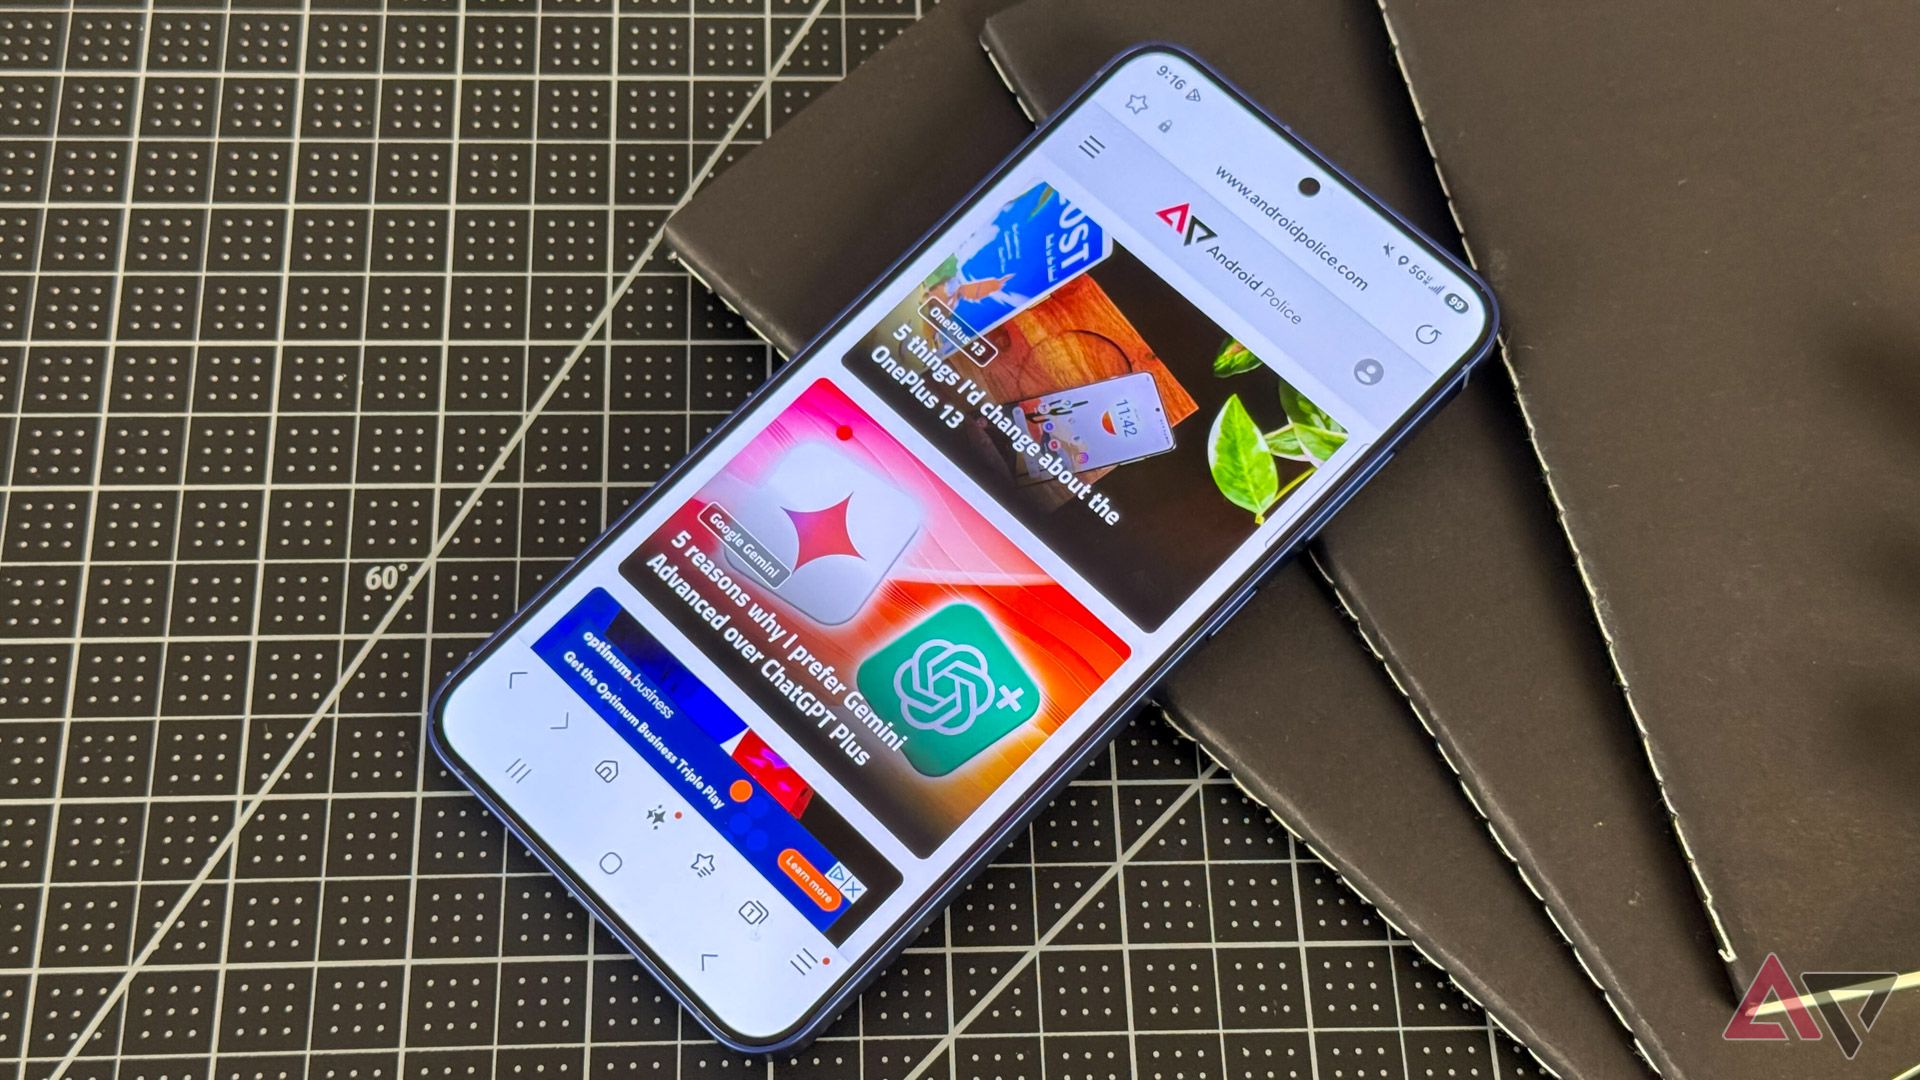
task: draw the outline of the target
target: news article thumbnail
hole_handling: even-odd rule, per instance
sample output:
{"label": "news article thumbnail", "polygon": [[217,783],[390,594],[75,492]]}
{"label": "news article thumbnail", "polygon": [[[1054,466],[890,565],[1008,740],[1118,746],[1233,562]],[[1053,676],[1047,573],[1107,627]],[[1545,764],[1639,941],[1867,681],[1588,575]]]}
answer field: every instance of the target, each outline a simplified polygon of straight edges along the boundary
{"label": "news article thumbnail", "polygon": [[824,378],[811,385],[621,562],[620,573],[908,847],[922,858],[930,854],[1119,667],[1129,653],[1123,641],[840,389]]}
{"label": "news article thumbnail", "polygon": [[909,418],[910,423],[1142,628],[1154,630],[1304,481],[1346,441],[1346,429],[1175,291],[1049,185],[1041,182],[1009,202],[842,358],[847,370]]}

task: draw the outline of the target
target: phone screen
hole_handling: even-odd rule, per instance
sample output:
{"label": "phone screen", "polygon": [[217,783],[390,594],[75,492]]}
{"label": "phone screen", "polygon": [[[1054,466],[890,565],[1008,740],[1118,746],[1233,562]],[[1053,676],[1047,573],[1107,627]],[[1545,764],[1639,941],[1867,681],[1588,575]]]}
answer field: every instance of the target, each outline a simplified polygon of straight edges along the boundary
{"label": "phone screen", "polygon": [[453,766],[720,1036],[739,1046],[772,1048],[808,1034],[1103,737],[1167,665],[1304,532],[1487,347],[1491,304],[1476,281],[1184,56],[1156,48],[1123,59],[606,536],[453,678],[436,704],[434,739]]}
{"label": "phone screen", "polygon": [[[1022,401],[1012,406],[1026,424],[1028,435],[1049,459],[1056,460],[1076,474],[1085,474],[1174,449],[1174,437],[1152,374],[1135,372]],[[1043,467],[1039,456],[1015,452],[1012,457],[1025,477],[1040,482],[1052,475]]]}

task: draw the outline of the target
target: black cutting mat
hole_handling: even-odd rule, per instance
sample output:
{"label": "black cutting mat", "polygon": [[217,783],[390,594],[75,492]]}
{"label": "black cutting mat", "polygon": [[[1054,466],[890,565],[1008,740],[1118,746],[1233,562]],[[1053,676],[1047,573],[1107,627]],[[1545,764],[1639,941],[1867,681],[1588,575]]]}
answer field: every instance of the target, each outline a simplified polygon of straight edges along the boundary
{"label": "black cutting mat", "polygon": [[656,248],[658,226],[711,157],[727,162],[913,19],[918,0],[509,0],[128,5],[81,2],[0,8],[0,1077],[906,1076],[1003,1077],[1516,1077],[1538,1072],[1404,942],[1163,726],[1144,719],[820,1044],[788,1061],[748,1060],[717,1050],[422,751],[420,709],[430,686],[769,373],[771,353]]}

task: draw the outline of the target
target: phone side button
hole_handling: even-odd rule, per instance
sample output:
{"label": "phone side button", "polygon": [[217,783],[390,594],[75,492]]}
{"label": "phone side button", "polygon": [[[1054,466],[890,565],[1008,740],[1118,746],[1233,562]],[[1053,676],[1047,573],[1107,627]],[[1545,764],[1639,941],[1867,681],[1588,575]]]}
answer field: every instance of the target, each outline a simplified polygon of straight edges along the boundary
{"label": "phone side button", "polygon": [[1205,635],[1209,639],[1219,632],[1251,599],[1257,589],[1253,586],[1248,586],[1228,603],[1219,615],[1215,616]]}
{"label": "phone side button", "polygon": [[[1373,463],[1354,481],[1355,489],[1376,477],[1397,455],[1397,449],[1386,453]],[[1314,531],[1317,535],[1318,528]]]}

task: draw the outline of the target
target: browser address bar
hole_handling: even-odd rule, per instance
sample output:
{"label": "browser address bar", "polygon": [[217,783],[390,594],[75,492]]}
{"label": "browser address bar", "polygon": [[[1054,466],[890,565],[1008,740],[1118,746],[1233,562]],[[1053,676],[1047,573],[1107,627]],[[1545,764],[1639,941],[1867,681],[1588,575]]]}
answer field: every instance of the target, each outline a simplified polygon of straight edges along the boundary
{"label": "browser address bar", "polygon": [[1305,222],[1291,216],[1283,205],[1268,199],[1257,185],[1243,178],[1225,164],[1214,165],[1212,177],[1219,192],[1229,199],[1236,196],[1243,200],[1259,215],[1271,221],[1278,230],[1297,244],[1306,255],[1319,260],[1331,268],[1334,277],[1359,291],[1367,291],[1370,283],[1361,270],[1352,266]]}
{"label": "browser address bar", "polygon": [[1410,354],[1433,364],[1449,364],[1483,332],[1488,314],[1477,289],[1440,257],[1434,256],[1317,159],[1273,132],[1271,122],[1240,103],[1212,94],[1199,101],[1174,93],[1144,68],[1104,85],[1094,99],[1118,125],[1148,144],[1189,182],[1219,201],[1225,213],[1254,230],[1316,282],[1337,295]]}
{"label": "browser address bar", "polygon": [[1393,420],[1404,401],[1416,398],[1438,369],[1426,367],[1252,227],[1235,216],[1104,109],[1084,110],[1070,133],[1077,140],[1091,137],[1101,148],[1094,156],[1070,145],[1051,155],[1058,166],[1082,189],[1100,192],[1101,220],[1116,237],[1132,235],[1248,327],[1283,353],[1325,393],[1348,400],[1354,412],[1381,426]]}

